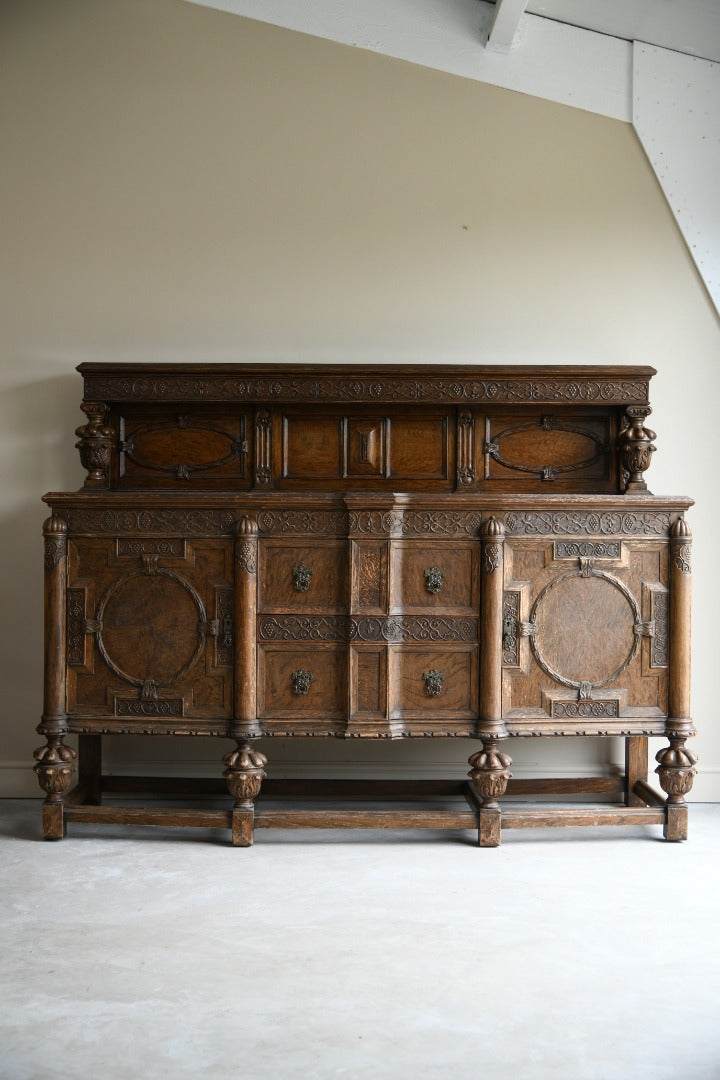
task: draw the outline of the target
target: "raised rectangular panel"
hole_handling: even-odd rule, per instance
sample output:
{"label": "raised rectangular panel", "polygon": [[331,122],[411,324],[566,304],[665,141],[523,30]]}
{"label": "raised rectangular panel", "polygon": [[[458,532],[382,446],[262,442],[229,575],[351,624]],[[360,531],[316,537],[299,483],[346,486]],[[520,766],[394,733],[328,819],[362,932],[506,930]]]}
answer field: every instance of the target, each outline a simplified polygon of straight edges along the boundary
{"label": "raised rectangular panel", "polygon": [[350,676],[351,682],[350,705],[350,718],[351,724],[360,720],[381,721],[387,717],[387,647],[383,645],[351,646],[350,655]]}
{"label": "raised rectangular panel", "polygon": [[477,616],[479,607],[479,543],[447,541],[440,543],[430,543],[419,541],[394,541],[391,546],[391,602],[391,611],[399,613],[453,613]]}
{"label": "raised rectangular panel", "polygon": [[316,721],[322,726],[323,721],[343,719],[346,715],[346,684],[347,652],[345,646],[332,644],[314,644],[268,643],[258,647],[258,715],[260,719],[282,719],[286,721]]}
{"label": "raised rectangular panel", "polygon": [[478,645],[450,645],[429,647],[390,645],[389,650],[389,685],[390,719],[421,720],[426,724],[444,720],[470,720],[477,717],[478,661]]}
{"label": "raised rectangular panel", "polygon": [[266,539],[260,542],[258,606],[259,612],[275,612],[336,613],[347,609],[348,584],[347,579],[347,550],[345,542],[332,540],[298,543],[294,541]]}
{"label": "raised rectangular panel", "polygon": [[283,478],[292,479],[329,480],[338,479],[342,476],[343,452],[342,447],[343,429],[342,418],[336,415],[322,416],[305,411],[299,414],[287,413],[282,417],[282,443],[281,474]]}

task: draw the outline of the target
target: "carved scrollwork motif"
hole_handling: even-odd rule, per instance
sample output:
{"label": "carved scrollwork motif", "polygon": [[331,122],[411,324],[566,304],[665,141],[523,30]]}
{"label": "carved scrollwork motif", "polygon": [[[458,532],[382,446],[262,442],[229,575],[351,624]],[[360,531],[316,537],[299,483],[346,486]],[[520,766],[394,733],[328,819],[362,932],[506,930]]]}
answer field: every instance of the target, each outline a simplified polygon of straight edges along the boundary
{"label": "carved scrollwork motif", "polygon": [[235,523],[235,515],[232,511],[218,510],[152,510],[148,509],[134,510],[129,509],[115,510],[101,508],[93,509],[69,508],[63,511],[70,531],[76,534],[179,533],[193,536],[215,536],[232,534]]}
{"label": "carved scrollwork motif", "polygon": [[551,718],[610,718],[619,716],[619,702],[616,698],[606,700],[587,700],[571,701],[553,700],[551,707]]}
{"label": "carved scrollwork motif", "polygon": [[554,560],[583,557],[596,559],[598,558],[615,559],[620,558],[621,550],[620,542],[606,541],[554,541]]}
{"label": "carved scrollwork motif", "polygon": [[348,526],[351,534],[400,537],[409,536],[455,536],[476,535],[481,519],[481,512],[441,511],[393,511],[351,511],[348,516]]}
{"label": "carved scrollwork motif", "polygon": [[478,624],[476,619],[468,618],[392,617],[294,616],[266,616],[259,621],[259,636],[261,640],[293,640],[387,642],[391,643],[457,641],[476,641],[478,634]]}
{"label": "carved scrollwork motif", "polygon": [[183,698],[132,699],[122,698],[115,696],[115,715],[119,717],[183,717]]}
{"label": "carved scrollwork motif", "polygon": [[519,640],[518,627],[520,611],[520,593],[516,591],[506,591],[503,598],[503,636],[502,640],[503,656],[503,665],[508,666],[517,666],[519,662]]}
{"label": "carved scrollwork motif", "polygon": [[270,511],[266,510],[259,512],[257,522],[259,531],[264,535],[281,534],[290,534],[330,536],[342,535],[345,530],[346,516],[343,511],[326,511],[300,510]]}
{"label": "carved scrollwork motif", "polygon": [[668,595],[666,591],[652,590],[651,595],[651,616],[655,631],[652,642],[651,653],[651,667],[667,667],[668,663],[669,635],[669,624]]}

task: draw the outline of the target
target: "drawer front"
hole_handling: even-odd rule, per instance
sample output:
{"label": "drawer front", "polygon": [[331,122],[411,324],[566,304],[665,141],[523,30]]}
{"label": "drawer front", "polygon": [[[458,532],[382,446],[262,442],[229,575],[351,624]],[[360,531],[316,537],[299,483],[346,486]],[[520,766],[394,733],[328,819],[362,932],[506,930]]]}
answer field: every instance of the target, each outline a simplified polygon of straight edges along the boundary
{"label": "drawer front", "polygon": [[260,546],[260,562],[258,608],[261,612],[337,613],[346,611],[348,593],[346,544],[341,541],[319,541],[301,544],[290,541],[264,540]]}
{"label": "drawer front", "polygon": [[391,611],[418,614],[436,612],[477,615],[479,607],[479,544],[470,542],[454,542],[430,543],[410,541],[397,541],[391,547]]}
{"label": "drawer front", "polygon": [[411,646],[389,646],[390,719],[420,719],[427,721],[435,718],[443,720],[453,719],[470,720],[477,718],[478,678],[478,646],[474,644],[427,648]]}
{"label": "drawer front", "polygon": [[258,648],[258,714],[261,719],[316,720],[318,731],[322,729],[322,721],[343,719],[346,715],[347,707],[346,674],[347,670],[347,651],[344,645],[326,644],[314,645],[269,643]]}

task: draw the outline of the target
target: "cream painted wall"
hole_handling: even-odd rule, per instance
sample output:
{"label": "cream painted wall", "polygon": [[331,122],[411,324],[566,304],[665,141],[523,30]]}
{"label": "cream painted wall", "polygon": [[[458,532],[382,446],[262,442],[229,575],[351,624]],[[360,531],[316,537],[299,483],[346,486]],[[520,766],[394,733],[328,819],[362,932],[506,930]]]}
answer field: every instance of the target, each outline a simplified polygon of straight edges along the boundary
{"label": "cream painted wall", "polygon": [[[713,658],[718,592],[711,540],[718,523],[710,444],[718,402],[720,326],[633,131],[623,123],[174,0],[62,0],[6,0],[0,8],[0,200],[5,212],[0,270],[0,463],[2,482],[0,542],[5,617],[0,627],[4,706],[0,727],[0,792],[36,793],[29,767],[41,705],[41,493],[81,485],[82,475],[73,447],[81,383],[73,368],[81,360],[653,363],[657,449],[650,477],[654,491],[696,495],[695,712],[702,733],[695,742],[705,766],[696,794],[720,800],[720,736],[714,728],[715,675]],[[375,772],[462,772],[470,746],[448,743],[362,747],[363,762]],[[602,768],[610,749],[601,741],[554,744],[514,742],[515,774]],[[358,747],[316,742],[270,746],[275,771],[342,773],[357,767]],[[114,744],[108,756],[115,767],[180,769],[196,747],[175,740]],[[201,768],[214,772],[224,745],[203,742]]]}

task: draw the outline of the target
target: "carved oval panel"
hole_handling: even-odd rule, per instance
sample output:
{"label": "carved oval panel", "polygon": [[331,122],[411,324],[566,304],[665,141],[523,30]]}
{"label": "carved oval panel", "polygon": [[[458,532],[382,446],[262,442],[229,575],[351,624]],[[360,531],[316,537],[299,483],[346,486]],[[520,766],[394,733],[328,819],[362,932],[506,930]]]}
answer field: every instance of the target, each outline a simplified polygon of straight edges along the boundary
{"label": "carved oval panel", "polygon": [[562,477],[585,470],[598,464],[605,453],[605,440],[592,429],[558,420],[553,417],[545,417],[536,422],[517,424],[495,433],[486,449],[492,459],[504,468],[535,475],[540,478],[549,480]]}
{"label": "carved oval panel", "polygon": [[128,436],[124,446],[124,452],[137,466],[149,470],[165,472],[177,472],[179,468],[191,472],[217,468],[232,460],[239,452],[238,440],[232,435],[221,428],[188,422],[181,425],[176,423],[164,423],[138,428]]}
{"label": "carved oval panel", "polygon": [[556,680],[568,686],[579,687],[583,684],[601,686],[613,681],[630,662],[637,648],[636,625],[640,616],[637,604],[622,582],[610,575],[596,570],[583,574],[578,570],[559,575],[538,595],[531,613],[534,633],[531,637],[531,647],[539,665]]}
{"label": "carved oval panel", "polygon": [[164,686],[179,683],[199,659],[205,643],[205,615],[201,598],[186,581],[170,571],[158,569],[154,574],[146,574],[138,571],[118,579],[108,590],[98,609],[100,628],[97,633],[98,646],[109,667],[121,678],[136,685],[151,683]]}

